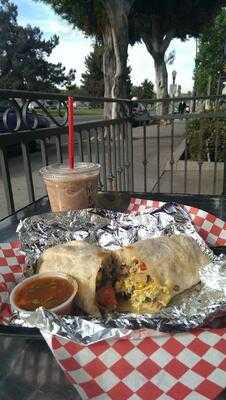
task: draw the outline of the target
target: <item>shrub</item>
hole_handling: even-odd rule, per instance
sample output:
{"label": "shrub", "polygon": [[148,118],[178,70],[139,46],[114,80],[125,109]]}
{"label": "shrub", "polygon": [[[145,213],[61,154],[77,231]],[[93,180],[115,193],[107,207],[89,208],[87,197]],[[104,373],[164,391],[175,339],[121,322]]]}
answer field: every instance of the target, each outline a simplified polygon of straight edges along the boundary
{"label": "shrub", "polygon": [[186,134],[188,146],[188,158],[195,161],[224,161],[224,142],[226,139],[226,123],[225,119],[221,119],[213,117],[207,117],[203,118],[197,118],[192,120],[188,120],[186,124]]}

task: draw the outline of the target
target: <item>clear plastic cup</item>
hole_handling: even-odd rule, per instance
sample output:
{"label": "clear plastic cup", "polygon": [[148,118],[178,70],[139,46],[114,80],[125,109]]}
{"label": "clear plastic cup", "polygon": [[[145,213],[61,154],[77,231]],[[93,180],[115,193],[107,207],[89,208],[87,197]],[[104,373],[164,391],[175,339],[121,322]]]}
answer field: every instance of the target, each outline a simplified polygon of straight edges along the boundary
{"label": "clear plastic cup", "polygon": [[97,194],[100,169],[100,165],[92,163],[77,163],[74,169],[70,169],[66,164],[55,164],[44,167],[40,171],[46,187],[52,211],[56,212],[80,209],[95,207],[96,194]]}

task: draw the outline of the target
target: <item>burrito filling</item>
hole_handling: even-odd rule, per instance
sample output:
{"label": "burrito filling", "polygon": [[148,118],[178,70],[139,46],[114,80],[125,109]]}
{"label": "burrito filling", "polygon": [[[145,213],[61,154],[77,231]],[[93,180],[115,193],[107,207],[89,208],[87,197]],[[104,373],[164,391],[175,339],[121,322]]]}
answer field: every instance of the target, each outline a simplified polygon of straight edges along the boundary
{"label": "burrito filling", "polygon": [[96,299],[99,306],[106,311],[112,311],[116,310],[126,311],[126,306],[128,311],[138,311],[144,305],[148,303],[149,312],[157,312],[163,307],[167,305],[172,297],[172,293],[167,286],[163,286],[149,275],[145,263],[136,259],[133,259],[130,265],[124,264],[119,265],[116,259],[110,266],[102,267],[97,276],[97,288]]}

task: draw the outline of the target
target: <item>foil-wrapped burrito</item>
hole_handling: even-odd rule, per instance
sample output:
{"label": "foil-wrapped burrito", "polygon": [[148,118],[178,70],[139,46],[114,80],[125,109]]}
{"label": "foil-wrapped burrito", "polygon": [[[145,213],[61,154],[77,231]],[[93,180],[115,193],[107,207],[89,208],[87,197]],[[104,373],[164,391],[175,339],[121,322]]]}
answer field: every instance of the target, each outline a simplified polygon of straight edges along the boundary
{"label": "foil-wrapped burrito", "polygon": [[[89,315],[59,317],[45,310],[38,310],[30,316],[23,316],[22,320],[17,319],[17,323],[33,326],[76,340],[89,343],[115,336],[134,335],[137,329],[157,329],[163,331],[187,330],[204,325],[226,307],[226,295],[225,291],[226,273],[224,259],[217,259],[197,232],[188,214],[182,207],[175,204],[168,204],[154,211],[147,210],[139,214],[126,214],[105,210],[85,210],[59,214],[48,214],[27,218],[19,224],[18,231],[23,250],[27,253],[28,271],[46,271],[50,268],[59,269],[63,259],[53,258],[57,245],[73,254],[68,257],[77,265],[75,250],[79,245],[81,252],[80,262],[85,263],[86,271],[80,297],[80,306]],[[109,274],[114,281],[114,294],[105,293],[103,283]],[[86,297],[88,274],[89,276],[90,295]],[[69,264],[64,262],[64,272],[69,272]],[[75,248],[71,250],[71,242],[77,241]],[[127,269],[128,265],[133,268],[130,276]],[[103,267],[107,263],[109,268],[107,273]],[[90,251],[96,257],[91,258]],[[110,307],[104,307],[108,301]],[[77,274],[76,279],[82,281]],[[113,270],[118,272],[115,277]]]}
{"label": "foil-wrapped burrito", "polygon": [[140,241],[116,251],[102,250],[97,246],[80,241],[71,241],[64,244],[48,248],[38,260],[37,266],[39,273],[62,272],[75,278],[79,285],[78,298],[79,304],[82,310],[93,316],[112,311],[131,312],[138,314],[157,312],[167,305],[174,296],[190,288],[199,282],[199,268],[209,263],[208,257],[204,255],[194,239],[185,235],[172,235]]}

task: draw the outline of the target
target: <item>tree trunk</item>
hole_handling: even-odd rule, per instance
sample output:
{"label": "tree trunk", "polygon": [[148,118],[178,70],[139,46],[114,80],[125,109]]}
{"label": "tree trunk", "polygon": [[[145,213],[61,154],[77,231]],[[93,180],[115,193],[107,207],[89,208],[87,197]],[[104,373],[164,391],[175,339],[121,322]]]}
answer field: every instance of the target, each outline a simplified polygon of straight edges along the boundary
{"label": "tree trunk", "polygon": [[[104,67],[106,79],[106,88],[105,93],[107,94],[111,88],[110,98],[127,98],[126,87],[126,75],[127,69],[128,47],[129,42],[128,31],[128,16],[134,0],[103,0],[103,5],[107,13],[109,21],[109,25],[111,32],[108,39],[106,37],[106,43],[112,42],[114,53],[114,57],[113,66],[111,65],[112,61],[107,54],[108,50],[107,49],[104,58]],[[122,116],[122,107],[117,103],[112,103],[112,111],[111,116],[113,119]],[[109,112],[105,113],[109,115]]]}
{"label": "tree trunk", "polygon": [[[168,94],[168,75],[165,61],[164,56],[164,54],[155,54],[154,61],[155,70],[156,78],[156,89],[157,99],[161,99],[162,98],[166,99],[169,97]],[[167,101],[159,105],[159,110],[161,114],[167,114],[169,109],[169,105]]]}
{"label": "tree trunk", "polygon": [[[152,17],[150,26],[151,26],[150,32],[146,32],[142,34],[142,38],[146,46],[148,51],[152,56],[154,60],[155,71],[156,79],[156,90],[158,99],[163,98],[168,98],[168,74],[166,66],[165,58],[165,54],[168,47],[174,35],[172,31],[166,33],[162,32],[161,25],[161,20],[157,17]],[[169,109],[169,103],[170,102],[166,101],[161,103],[159,110],[161,114],[167,114]]]}
{"label": "tree trunk", "polygon": [[[123,98],[121,99],[127,98],[126,87],[126,73],[127,69],[128,47],[128,21],[126,16],[120,13],[117,19],[118,22],[112,26],[112,34],[114,46],[116,66],[114,79],[111,96],[113,98]],[[113,103],[112,110],[112,117],[117,118],[121,113],[121,106],[117,103]]]}
{"label": "tree trunk", "polygon": [[[103,33],[104,52],[103,53],[103,64],[104,86],[104,97],[106,97],[110,98],[112,94],[112,88],[114,83],[114,79],[116,66],[114,51],[113,41],[111,29],[109,25],[107,25]],[[112,103],[108,102],[104,102],[104,118],[107,119],[112,119]]]}

